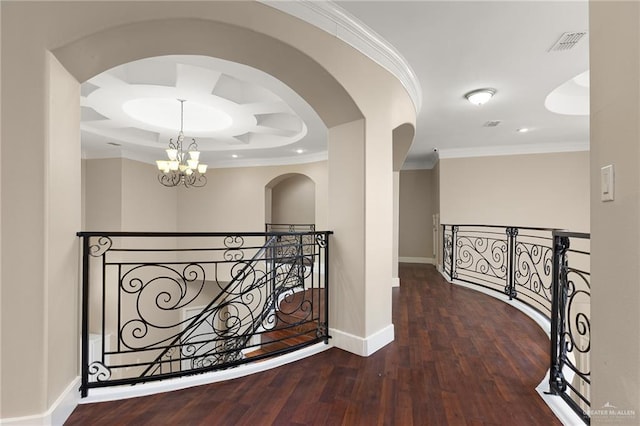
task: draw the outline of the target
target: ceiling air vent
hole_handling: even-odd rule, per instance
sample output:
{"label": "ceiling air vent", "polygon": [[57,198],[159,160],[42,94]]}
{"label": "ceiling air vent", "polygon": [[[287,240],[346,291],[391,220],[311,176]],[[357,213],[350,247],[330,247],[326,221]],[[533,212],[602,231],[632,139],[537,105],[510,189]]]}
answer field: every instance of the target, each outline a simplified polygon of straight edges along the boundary
{"label": "ceiling air vent", "polygon": [[548,52],[559,51],[564,51],[572,49],[587,33],[586,31],[580,31],[578,32],[566,32],[561,35],[554,45],[549,48]]}
{"label": "ceiling air vent", "polygon": [[493,121],[488,121],[483,124],[483,127],[494,127],[498,126],[501,122],[500,120],[491,120]]}

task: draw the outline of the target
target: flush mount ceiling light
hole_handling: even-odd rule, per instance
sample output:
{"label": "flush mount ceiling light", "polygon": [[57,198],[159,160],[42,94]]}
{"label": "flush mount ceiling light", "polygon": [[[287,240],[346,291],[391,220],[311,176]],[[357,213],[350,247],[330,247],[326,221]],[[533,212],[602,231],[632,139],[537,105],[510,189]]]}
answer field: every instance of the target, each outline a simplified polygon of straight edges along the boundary
{"label": "flush mount ceiling light", "polygon": [[465,98],[471,103],[475,105],[482,105],[489,101],[495,94],[496,90],[492,88],[481,89],[475,90],[465,94]]}
{"label": "flush mount ceiling light", "polygon": [[529,132],[530,129],[528,128],[519,128],[518,127],[517,132],[521,133],[525,133]]}

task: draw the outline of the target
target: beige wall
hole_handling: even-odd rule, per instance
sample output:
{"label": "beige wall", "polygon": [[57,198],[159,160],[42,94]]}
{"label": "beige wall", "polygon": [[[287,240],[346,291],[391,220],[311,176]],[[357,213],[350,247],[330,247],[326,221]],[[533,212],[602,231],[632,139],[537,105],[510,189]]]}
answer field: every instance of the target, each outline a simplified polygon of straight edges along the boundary
{"label": "beige wall", "polygon": [[122,231],[151,231],[176,231],[180,219],[180,212],[185,208],[190,207],[178,205],[178,189],[164,187],[157,181],[157,167],[123,158],[122,163],[122,194],[121,198],[122,220]]}
{"label": "beige wall", "polygon": [[[77,285],[79,260],[78,255],[79,249],[78,240],[74,236],[81,224],[81,164],[77,159],[80,154],[80,137],[75,121],[79,120],[80,112],[79,104],[80,92],[76,81],[60,64],[54,56],[49,54],[47,59],[50,73],[49,88],[51,94],[48,109],[48,137],[45,143],[47,180],[48,184],[45,197],[46,222],[45,227],[45,271],[42,290],[46,296],[44,330],[45,340],[44,379],[47,383],[46,404],[50,407],[69,384],[69,378],[78,374],[78,328],[73,327],[79,319]],[[16,321],[32,313],[21,304],[16,307],[21,310]],[[18,376],[29,367],[26,363],[24,369],[17,368],[11,373]],[[66,352],[73,348],[66,357],[60,357],[60,353]],[[18,347],[13,347],[14,352],[23,353]],[[66,155],[72,151],[76,156]]]}
{"label": "beige wall", "polygon": [[83,184],[84,198],[83,202],[84,210],[84,226],[83,231],[122,231],[122,159],[101,159],[99,160],[84,160],[84,177]]}
{"label": "beige wall", "polygon": [[127,159],[115,158],[84,160],[84,197],[85,231],[166,232],[176,231],[178,206],[177,201],[178,188],[165,188],[158,183],[156,176],[157,168],[151,165]]}
{"label": "beige wall", "polygon": [[[621,410],[634,410],[634,418],[597,416],[591,424],[616,424],[637,425],[640,420],[640,173],[640,4],[636,2],[612,2],[590,1],[591,109],[591,283],[592,343],[591,347],[592,387],[591,409],[601,409],[608,402]],[[611,202],[600,202],[600,168],[611,164],[615,167],[615,200]]]}
{"label": "beige wall", "polygon": [[272,202],[271,206],[272,210],[272,223],[289,224],[311,224],[315,223],[315,185],[313,181],[307,177],[302,175],[293,175],[278,183],[273,187],[271,192]]}
{"label": "beige wall", "polygon": [[[333,287],[330,292],[330,306],[336,307],[330,311],[330,323],[349,324],[342,331],[355,335],[365,335],[365,310],[364,301],[358,297],[365,290],[365,259],[360,254],[364,251],[365,239],[365,228],[361,217],[365,210],[364,189],[364,164],[362,157],[364,146],[360,143],[348,143],[348,141],[360,141],[364,132],[364,123],[356,122],[330,129],[329,154],[339,153],[329,164],[329,188],[342,187],[343,191],[330,201],[338,206],[350,206],[340,210],[334,209],[330,210],[328,220],[333,231],[338,235],[348,232],[351,238],[333,239],[330,249],[330,283],[342,282],[346,285]],[[391,279],[389,274],[388,288]]]}
{"label": "beige wall", "polygon": [[440,164],[438,160],[435,165],[433,169],[433,174],[432,185],[431,190],[433,199],[434,207],[434,212],[436,215],[437,223],[435,224],[436,228],[436,240],[435,261],[436,265],[441,265],[442,249],[442,234],[441,236],[442,230],[440,224],[441,224],[440,205]]}
{"label": "beige wall", "polygon": [[393,174],[393,252],[392,265],[393,277],[392,286],[396,286],[399,285],[399,216],[400,201],[399,203],[400,183],[400,171],[394,171]]}
{"label": "beige wall", "polygon": [[433,170],[408,170],[400,172],[399,203],[399,258],[419,258],[424,261],[434,258],[433,247],[432,215],[436,213],[433,190],[435,174]]}
{"label": "beige wall", "polygon": [[589,152],[584,152],[444,159],[439,161],[439,175],[440,221],[445,224],[484,224],[560,228],[583,232],[589,232]]}
{"label": "beige wall", "polygon": [[87,231],[106,231],[153,232],[187,231],[210,232],[239,231],[260,232],[264,230],[265,199],[265,187],[270,181],[279,176],[295,173],[300,179],[293,179],[293,200],[285,194],[278,204],[282,207],[293,204],[297,209],[298,196],[303,197],[305,205],[314,208],[299,219],[312,220],[317,213],[320,218],[317,230],[326,230],[327,192],[327,162],[282,166],[209,169],[207,173],[208,183],[204,188],[164,188],[157,180],[157,170],[155,166],[127,159],[96,159],[84,161],[86,178],[85,189]]}
{"label": "beige wall", "polygon": [[193,208],[181,208],[178,220],[178,231],[182,232],[195,231],[214,232],[237,231],[246,231],[259,232],[263,231],[266,218],[265,187],[273,180],[280,176],[295,173],[304,175],[311,179],[315,186],[315,221],[318,230],[327,230],[328,189],[327,184],[327,161],[296,165],[210,169],[207,173],[208,184],[204,187],[178,191],[179,206],[193,206]]}

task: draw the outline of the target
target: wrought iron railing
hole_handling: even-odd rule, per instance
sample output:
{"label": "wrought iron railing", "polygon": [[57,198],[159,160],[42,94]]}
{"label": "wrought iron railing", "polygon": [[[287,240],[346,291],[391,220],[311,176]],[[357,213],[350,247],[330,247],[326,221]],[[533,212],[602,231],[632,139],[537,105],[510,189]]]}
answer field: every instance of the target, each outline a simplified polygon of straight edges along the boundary
{"label": "wrought iron railing", "polygon": [[269,233],[273,232],[282,233],[276,237],[276,250],[281,250],[281,248],[285,248],[295,241],[296,236],[289,233],[310,233],[302,236],[304,250],[309,250],[313,247],[310,243],[313,239],[313,232],[315,232],[315,224],[283,224],[265,223],[265,232]]}
{"label": "wrought iron railing", "polygon": [[591,296],[590,283],[590,261],[590,234],[553,231],[554,249],[553,272],[553,301],[551,321],[551,342],[550,393],[561,396],[570,407],[588,424],[590,419],[588,414],[590,405],[590,300]]}
{"label": "wrought iron railing", "polygon": [[78,234],[83,239],[82,364],[82,397],[92,388],[133,384],[224,369],[302,348],[320,342],[328,343],[328,266],[329,232],[205,233],[123,233],[82,232]]}
{"label": "wrought iron railing", "polygon": [[283,224],[271,223],[265,223],[265,232],[269,233],[270,232],[315,232],[315,224],[303,224],[299,223],[297,224],[287,223]]}
{"label": "wrought iron railing", "polygon": [[[479,286],[502,293],[527,305],[545,316],[551,323],[550,392],[561,396],[585,422],[589,422],[590,378],[589,360],[590,338],[590,322],[589,235],[545,228],[475,225],[448,225],[443,225],[442,254],[442,270],[453,281],[459,281]],[[570,240],[575,246],[569,249]]]}

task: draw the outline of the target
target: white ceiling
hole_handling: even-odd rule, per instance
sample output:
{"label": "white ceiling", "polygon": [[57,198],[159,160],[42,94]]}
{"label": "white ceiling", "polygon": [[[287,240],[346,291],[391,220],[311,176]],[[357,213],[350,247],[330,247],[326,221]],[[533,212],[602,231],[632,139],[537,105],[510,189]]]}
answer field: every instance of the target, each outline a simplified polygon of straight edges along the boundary
{"label": "white ceiling", "polygon": [[295,163],[326,159],[326,128],[314,110],[295,92],[278,80],[261,71],[240,64],[209,57],[185,55],[174,55],[145,59],[125,64],[101,73],[83,84],[81,92],[81,127],[83,154],[85,158],[124,157],[150,163],[164,159],[168,141],[176,138],[180,129],[180,99],[184,100],[184,133],[188,142],[194,137],[201,152],[201,162],[216,167]]}
{"label": "white ceiling", "polygon": [[[418,165],[429,161],[435,147],[441,154],[472,151],[485,147],[504,147],[504,151],[515,150],[524,145],[536,145],[545,150],[588,144],[589,133],[588,116],[572,116],[553,113],[545,108],[545,99],[552,90],[588,69],[588,38],[583,38],[573,49],[562,52],[547,52],[564,32],[588,30],[588,3],[584,1],[559,2],[551,1],[442,2],[422,1],[338,1],[339,5],[356,16],[392,44],[405,58],[415,71],[423,90],[423,105],[419,114],[415,141],[409,153],[408,162]],[[498,92],[490,102],[479,108],[464,100],[464,93],[484,87],[494,87]],[[493,120],[502,121],[497,127],[483,127],[484,123]],[[521,134],[516,130],[523,127],[531,128],[530,132]]]}
{"label": "white ceiling", "polygon": [[[393,46],[412,68],[422,89],[422,106],[418,116],[416,136],[404,168],[430,168],[435,160],[434,149],[438,149],[440,157],[526,152],[545,152],[587,149],[589,139],[588,88],[578,93],[574,86],[586,87],[583,80],[571,83],[572,79],[588,70],[588,36],[584,37],[570,51],[548,51],[564,32],[586,31],[588,27],[588,3],[584,1],[556,2],[552,1],[470,2],[444,1],[339,1],[335,3],[368,26]],[[176,88],[180,85],[208,90],[207,95],[216,94],[216,84],[201,75],[225,75],[234,82],[220,87],[217,94],[251,115],[257,99],[245,99],[231,93],[235,88],[246,94],[248,86],[255,93],[269,93],[269,106],[262,114],[272,114],[263,127],[250,117],[244,119],[248,124],[243,133],[220,135],[185,135],[199,137],[198,142],[209,158],[204,160],[213,166],[226,166],[301,162],[326,158],[326,130],[316,115],[302,99],[281,83],[259,71],[209,58],[173,57],[149,61],[128,74],[116,69],[108,77],[98,76],[92,84],[102,87],[101,81],[116,78],[116,85],[153,84]],[[83,150],[88,158],[121,155],[145,161],[162,158],[160,149],[174,134],[141,127],[142,131],[130,130],[138,134],[151,131],[153,140],[140,144],[116,136],[113,132],[105,136],[94,128],[89,136],[90,120],[83,120]],[[489,103],[479,107],[464,100],[464,93],[484,87],[496,88],[497,93]],[[550,104],[566,101],[583,110],[579,114],[559,114],[544,107],[547,97],[557,88]],[[179,72],[179,79],[171,69],[185,63],[203,68],[200,72]],[[134,127],[131,122],[119,122],[115,113],[110,123],[102,127],[121,129]],[[487,121],[501,121],[497,127],[482,127]],[[190,84],[185,81],[194,75],[197,82]],[[529,128],[530,132],[518,133],[517,128]],[[92,88],[85,85],[82,94],[88,94]],[[122,147],[114,147],[106,142],[121,143]],[[82,103],[90,107],[89,96]],[[276,137],[289,138],[275,143]],[[552,108],[562,112],[563,106]],[[265,148],[266,139],[271,147]]]}

